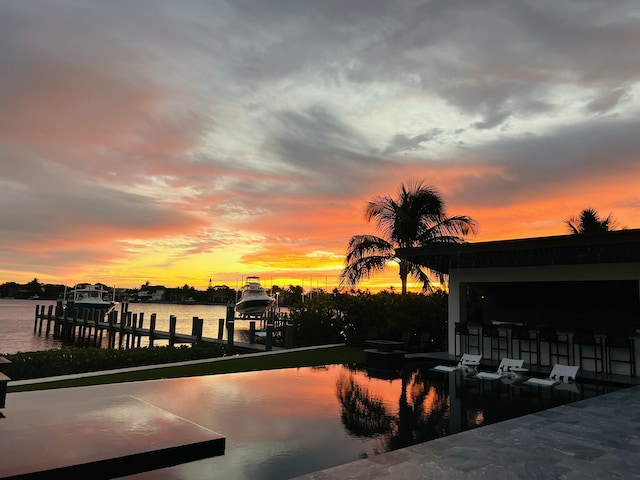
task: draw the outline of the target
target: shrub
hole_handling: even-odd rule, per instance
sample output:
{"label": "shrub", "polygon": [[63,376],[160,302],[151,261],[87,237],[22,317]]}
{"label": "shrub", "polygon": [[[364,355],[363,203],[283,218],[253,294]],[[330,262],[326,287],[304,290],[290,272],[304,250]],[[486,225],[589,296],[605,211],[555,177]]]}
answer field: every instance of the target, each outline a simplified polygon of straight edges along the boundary
{"label": "shrub", "polygon": [[93,347],[82,348],[78,347],[66,347],[61,349],[35,352],[21,352],[3,356],[13,363],[5,366],[5,373],[13,380],[21,380],[130,367],[176,362],[223,356],[227,354],[226,346],[221,344],[203,344],[192,346],[182,345],[178,347],[159,346],[116,350]]}

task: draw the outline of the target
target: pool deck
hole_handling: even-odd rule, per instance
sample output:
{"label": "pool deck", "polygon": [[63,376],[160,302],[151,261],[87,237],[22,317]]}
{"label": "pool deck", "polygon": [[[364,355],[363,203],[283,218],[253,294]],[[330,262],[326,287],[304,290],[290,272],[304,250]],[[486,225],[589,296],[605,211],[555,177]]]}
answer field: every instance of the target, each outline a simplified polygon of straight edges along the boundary
{"label": "pool deck", "polygon": [[[456,434],[299,477],[295,480],[371,480],[438,479],[442,480],[487,478],[494,479],[640,479],[640,384],[604,395]],[[615,376],[588,374],[592,379],[616,382],[623,379]],[[624,377],[625,383],[640,383],[636,378]],[[445,356],[440,355],[443,360],[455,360]]]}

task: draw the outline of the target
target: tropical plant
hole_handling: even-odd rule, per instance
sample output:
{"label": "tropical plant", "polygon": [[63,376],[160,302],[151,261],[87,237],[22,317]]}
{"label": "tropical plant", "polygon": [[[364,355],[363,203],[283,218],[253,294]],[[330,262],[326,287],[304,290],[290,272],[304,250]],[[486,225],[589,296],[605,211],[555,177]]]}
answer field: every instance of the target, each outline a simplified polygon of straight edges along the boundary
{"label": "tropical plant", "polygon": [[340,285],[354,286],[360,281],[384,270],[390,262],[398,264],[403,296],[407,291],[407,280],[409,276],[422,283],[424,292],[430,290],[430,277],[421,265],[397,256],[395,252],[397,248],[422,247],[433,244],[452,243],[463,243],[466,235],[476,232],[476,225],[474,220],[466,216],[446,216],[444,203],[436,190],[420,181],[412,181],[407,184],[402,184],[396,199],[386,196],[376,196],[368,204],[365,211],[365,218],[368,223],[374,220],[381,237],[373,235],[358,235],[351,237],[348,245],[344,268],[340,276]]}
{"label": "tropical plant", "polygon": [[573,216],[565,220],[565,224],[568,226],[569,230],[572,234],[587,234],[607,232],[617,229],[617,222],[610,213],[606,218],[601,218],[595,208],[587,208],[582,211],[579,216]]}

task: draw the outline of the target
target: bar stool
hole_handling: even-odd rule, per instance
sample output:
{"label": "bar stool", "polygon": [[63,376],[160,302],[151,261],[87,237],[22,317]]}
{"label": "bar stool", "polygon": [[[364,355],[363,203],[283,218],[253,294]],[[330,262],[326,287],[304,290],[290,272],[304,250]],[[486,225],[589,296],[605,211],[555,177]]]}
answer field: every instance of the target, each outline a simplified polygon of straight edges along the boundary
{"label": "bar stool", "polygon": [[[594,361],[594,368],[596,373],[604,372],[604,350],[601,336],[597,338],[591,331],[574,332],[573,341],[574,359],[575,357],[575,347],[578,346],[578,355],[580,367],[583,370],[583,360],[590,360]],[[598,369],[598,362],[600,362],[600,369]],[[589,350],[594,353],[590,355]]]}
{"label": "bar stool", "polygon": [[[489,324],[482,327],[482,343],[484,347],[484,339],[488,338],[490,342],[490,358],[494,360],[494,352],[498,353],[496,359],[501,359],[501,352],[504,351],[507,358],[509,355],[509,342],[508,331],[505,329],[500,329],[495,325]],[[502,346],[504,339],[504,349]]]}
{"label": "bar stool", "polygon": [[[456,340],[454,340],[454,353],[457,357],[458,353],[458,348],[459,342],[456,338],[464,338],[464,353],[470,353],[468,348],[472,347],[476,348],[478,354],[482,354],[480,342],[480,334],[478,330],[475,325],[471,325],[465,322],[456,322],[455,325],[455,334]],[[470,338],[475,338],[476,340],[475,345],[471,345]],[[475,330],[475,333],[473,333],[469,330]]]}
{"label": "bar stool", "polygon": [[[543,342],[549,343],[548,352],[549,365],[551,365],[555,357],[555,363],[562,363],[562,360],[566,359],[566,365],[570,364],[570,354],[571,350],[570,347],[569,334],[565,333],[560,334],[552,328],[544,326],[541,326],[538,335],[538,351],[540,351],[540,344]],[[563,347],[567,354],[561,352],[561,347]],[[552,347],[555,346],[555,354]]]}
{"label": "bar stool", "polygon": [[[635,352],[634,339],[627,334],[620,332],[608,332],[605,341],[605,345],[607,360],[607,373],[612,374],[612,364],[616,363],[629,364],[630,376],[635,376]],[[618,351],[621,353],[625,352],[628,356],[628,359],[623,359],[619,357],[613,358],[612,351]]]}
{"label": "bar stool", "polygon": [[[526,326],[516,326],[512,328],[511,337],[511,348],[512,352],[516,352],[513,347],[514,342],[518,342],[518,351],[521,356],[523,353],[528,354],[529,364],[539,364],[539,351],[538,338],[537,334],[531,331]],[[536,362],[531,359],[535,353]]]}

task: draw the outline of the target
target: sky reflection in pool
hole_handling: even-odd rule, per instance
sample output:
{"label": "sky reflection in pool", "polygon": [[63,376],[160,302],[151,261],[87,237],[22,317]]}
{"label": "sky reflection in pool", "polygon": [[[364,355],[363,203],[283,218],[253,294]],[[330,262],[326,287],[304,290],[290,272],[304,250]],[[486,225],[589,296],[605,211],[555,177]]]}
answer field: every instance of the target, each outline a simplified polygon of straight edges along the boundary
{"label": "sky reflection in pool", "polygon": [[581,385],[578,393],[505,384],[499,381],[490,382],[431,371],[427,366],[406,369],[403,373],[380,378],[365,370],[341,366],[330,366],[319,368],[303,368],[165,380],[121,385],[131,394],[226,436],[226,455],[134,476],[129,478],[180,479],[213,478],[253,479],[280,479],[298,476],[461,431],[608,392],[610,388]]}

